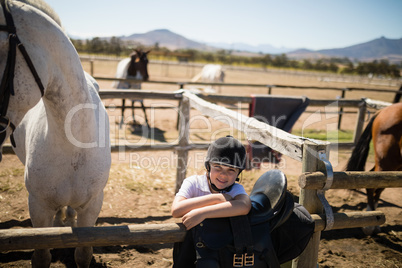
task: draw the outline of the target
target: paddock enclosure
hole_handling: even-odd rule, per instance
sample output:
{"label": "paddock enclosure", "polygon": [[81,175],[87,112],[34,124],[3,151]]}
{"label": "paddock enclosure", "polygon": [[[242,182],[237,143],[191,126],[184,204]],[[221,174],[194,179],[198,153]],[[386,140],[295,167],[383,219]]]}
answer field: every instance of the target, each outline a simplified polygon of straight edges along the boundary
{"label": "paddock enclosure", "polygon": [[[186,156],[188,162],[187,175],[204,172],[201,164],[210,140],[226,134],[231,134],[246,142],[243,124],[258,130],[259,124],[237,114],[248,115],[248,99],[251,94],[267,94],[270,86],[238,86],[229,84],[289,85],[289,87],[271,87],[271,94],[295,96],[304,95],[317,101],[317,106],[310,106],[296,123],[293,129],[338,129],[339,111],[343,111],[340,127],[341,131],[351,131],[355,133],[364,126],[367,119],[375,110],[361,101],[361,97],[388,102],[392,102],[399,88],[398,81],[373,81],[382,85],[375,85],[363,82],[327,82],[324,75],[268,70],[227,69],[225,80],[229,85],[220,87],[223,96],[196,96],[189,93],[175,92],[193,75],[191,69],[196,67],[169,65],[167,72],[165,65],[151,62],[149,71],[151,83],[143,83],[143,91],[120,93],[143,97],[151,127],[148,131],[142,126],[130,126],[130,116],[124,117],[126,124],[122,130],[118,128],[121,100],[110,93],[111,81],[98,79],[102,91],[101,96],[108,107],[111,125],[113,150],[112,171],[105,192],[105,200],[97,226],[100,230],[92,229],[85,232],[65,227],[47,234],[45,230],[32,230],[29,226],[21,167],[13,155],[4,155],[1,171],[1,228],[18,232],[24,244],[29,248],[25,235],[35,235],[49,245],[56,245],[60,233],[68,247],[90,240],[95,244],[94,267],[170,267],[172,242],[180,240],[184,233],[177,220],[170,217],[170,207],[176,187],[176,179],[184,179],[182,162],[176,160]],[[311,261],[323,267],[355,267],[359,264],[365,267],[397,267],[401,265],[401,191],[397,188],[386,188],[378,212],[361,212],[365,202],[365,183],[371,183],[380,175],[383,179],[385,187],[401,187],[400,174],[358,174],[342,172],[355,138],[345,141],[346,145],[332,146],[325,142],[308,142],[289,134],[266,130],[264,138],[255,131],[250,131],[247,136],[268,143],[286,155],[278,166],[288,177],[290,189],[311,212],[317,222],[314,242],[306,253],[313,257],[299,259],[294,265],[298,267],[313,267]],[[333,230],[323,231],[328,225],[325,214],[315,193],[317,189],[322,189],[328,180],[320,158],[325,160],[328,156],[333,168],[333,186],[325,194],[334,214]],[[0,255],[1,267],[22,266],[30,261],[26,256],[32,251],[15,248],[13,252],[4,252]],[[241,181],[249,192],[254,182],[266,170],[276,166],[267,163],[258,170],[246,171]],[[114,72],[113,62],[101,62],[93,64],[93,76],[98,77],[112,77]],[[375,237],[365,237],[357,226],[382,224],[386,220],[382,233]],[[385,91],[326,90],[314,89],[308,87],[351,88],[366,88]],[[88,238],[92,230],[94,237],[102,233],[119,235],[123,238],[113,238],[108,241],[104,237]],[[346,91],[344,106],[330,106],[342,93]],[[325,121],[308,123],[319,109]],[[296,154],[280,145],[290,141],[295,142]],[[228,126],[227,121],[216,119],[222,112],[234,122]],[[60,259],[53,262],[54,267],[64,267],[66,261]],[[228,109],[212,105],[204,100],[218,103]],[[277,137],[273,145],[268,132]],[[90,72],[90,66],[83,61],[84,68]],[[165,81],[171,84],[155,83],[151,81]],[[136,116],[141,116],[142,112],[136,111]],[[369,175],[372,179],[361,179]],[[185,130],[186,122],[190,122]]]}

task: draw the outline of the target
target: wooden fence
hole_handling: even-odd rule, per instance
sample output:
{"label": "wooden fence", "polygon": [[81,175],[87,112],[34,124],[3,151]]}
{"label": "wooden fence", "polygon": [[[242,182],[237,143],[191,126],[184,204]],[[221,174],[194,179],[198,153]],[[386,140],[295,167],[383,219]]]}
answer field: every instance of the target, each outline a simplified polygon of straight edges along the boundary
{"label": "wooden fence", "polygon": [[[260,84],[238,83],[213,83],[191,82],[153,81],[140,81],[138,82],[146,83],[163,84],[178,85],[181,90],[186,86],[195,85],[206,85],[218,86],[253,87],[267,88],[267,94],[273,94],[273,89],[278,88],[302,89],[323,90],[333,90],[342,92],[341,93],[340,99],[346,99],[346,92],[358,91],[377,92],[395,94],[393,103],[398,102],[402,95],[402,85],[401,80],[395,80],[395,83],[391,86],[399,86],[399,90],[377,89],[357,87],[327,87],[305,86],[301,86],[273,84]],[[90,66],[90,74],[97,80],[120,81],[122,80],[127,81],[126,79],[117,79],[113,77],[104,77],[94,76],[94,63],[97,61],[119,61],[123,58],[109,57],[95,57],[81,56],[80,58],[82,62],[89,62]],[[150,61],[150,64],[160,64],[168,67],[169,65],[176,66],[184,66],[188,68],[201,68],[206,64],[200,63],[188,63],[157,61]],[[299,75],[334,76],[318,72],[288,71],[273,69],[269,72],[284,73],[295,75]],[[266,68],[242,67],[226,65],[225,69],[251,71],[267,72]],[[356,76],[351,76],[352,78],[356,78]]]}
{"label": "wooden fence", "polygon": [[[182,99],[180,107],[179,138],[179,143],[176,148],[178,155],[176,190],[180,185],[186,175],[188,151],[194,147],[189,142],[189,124],[190,108],[195,108],[203,114],[212,118],[226,123],[230,120],[233,127],[245,133],[248,139],[258,141],[285,155],[302,162],[302,174],[300,178],[300,202],[311,214],[316,223],[315,232],[308,246],[301,256],[293,261],[293,267],[316,267],[321,230],[338,229],[380,225],[386,221],[383,213],[378,211],[366,212],[332,213],[325,200],[325,190],[331,189],[335,187],[350,188],[361,187],[366,188],[375,182],[377,187],[402,187],[401,173],[395,172],[379,173],[363,172],[333,173],[332,168],[328,160],[330,149],[330,142],[302,138],[288,133],[252,118],[206,101],[193,94],[186,92],[173,93],[169,96],[161,93],[160,98],[167,98]],[[182,224],[151,224],[149,225],[137,225],[102,227],[72,228],[43,228],[0,230],[0,250],[10,250],[53,247],[57,248],[83,246],[97,246],[135,244],[170,243],[184,240],[185,229]],[[151,94],[152,98],[157,98],[154,93],[130,91],[126,93],[135,98],[139,94]],[[350,180],[347,184],[343,183],[346,180]],[[323,206],[326,210],[323,215]],[[105,97],[111,93],[105,93]]]}
{"label": "wooden fence", "polygon": [[[352,142],[336,143],[337,142],[331,143],[331,148],[347,149],[353,147],[362,133],[364,125],[364,119],[368,108],[380,109],[391,104],[391,103],[368,100],[369,99],[351,100],[342,99],[332,100],[310,99],[309,106],[316,107],[324,107],[336,104],[340,109],[347,108],[357,108],[357,119],[355,125],[353,140]],[[99,93],[101,99],[155,99],[173,100],[178,101],[178,107],[183,97],[181,92],[152,91],[148,90],[101,90]],[[140,147],[121,144],[112,144],[112,152],[133,151],[158,150],[174,150],[179,144],[163,144],[148,146],[147,144]],[[253,98],[246,96],[209,95],[200,94],[199,97],[209,102],[231,104],[245,103],[250,104]],[[208,148],[208,144],[191,144],[189,146],[190,150],[204,149]],[[3,154],[13,154],[12,146],[7,144],[3,146]],[[161,107],[152,107],[152,109],[158,109]]]}
{"label": "wooden fence", "polygon": [[[375,92],[394,94],[393,103],[399,102],[402,95],[402,84],[399,79],[395,82],[395,86],[399,85],[400,86],[398,90],[364,88],[358,87],[328,87],[306,86],[283,85],[275,84],[259,84],[237,83],[218,83],[186,82],[158,81],[153,80],[147,81],[137,81],[133,79],[119,79],[111,77],[104,77],[94,76],[94,61],[120,61],[122,58],[108,57],[89,57],[81,56],[81,62],[90,62],[90,73],[96,80],[119,81],[131,81],[135,82],[159,84],[176,85],[181,89],[183,89],[187,86],[195,85],[202,86],[217,86],[221,87],[226,86],[267,88],[267,94],[274,94],[272,90],[276,88],[280,89],[284,88],[295,89],[327,90],[332,91],[340,91],[341,94],[340,99],[346,99],[346,92],[358,91]],[[197,63],[185,64],[178,62],[153,61],[149,63],[161,64],[167,68],[169,65],[180,66],[185,66],[188,68],[202,68],[204,64]],[[262,71],[266,72],[267,70],[263,68],[240,67],[236,66],[225,66],[225,69]],[[297,71],[270,70],[270,72],[279,72],[281,73],[286,72],[293,75],[299,75],[304,74],[305,76],[307,72]],[[340,106],[338,118],[338,131],[341,127],[342,117],[344,113],[343,107]],[[322,75],[322,73],[310,72],[308,74]],[[362,133],[360,132],[354,132],[358,134],[357,137]],[[354,78],[357,76],[351,76]]]}
{"label": "wooden fence", "polygon": [[[335,105],[341,108],[357,108],[357,119],[355,124],[355,128],[353,142],[343,143],[332,143],[330,146],[340,148],[351,148],[357,141],[363,131],[364,123],[364,119],[368,108],[380,109],[391,104],[386,102],[373,101],[368,99],[352,100],[340,99],[336,100],[310,99],[309,106],[316,107],[325,107],[331,105]],[[181,92],[169,93],[161,91],[137,90],[102,90],[99,94],[102,99],[117,99],[121,98],[132,99],[161,99],[176,100],[181,103],[182,97]],[[209,102],[231,104],[245,103],[249,104],[253,101],[251,97],[243,96],[211,95],[200,94],[199,97]],[[155,149],[169,150],[177,145],[166,146],[165,144],[160,146],[154,146]],[[200,144],[198,145],[192,145],[194,149],[198,149],[204,145]],[[142,150],[139,148],[132,148],[126,147],[127,150]],[[112,146],[112,150],[117,151],[120,149],[116,146]]]}
{"label": "wooden fence", "polygon": [[[379,92],[383,93],[394,94],[393,104],[400,101],[402,94],[402,83],[398,90],[382,89],[361,88],[355,87],[328,87],[306,86],[282,85],[277,84],[273,85],[261,84],[231,83],[213,83],[191,82],[184,82],[162,81],[141,81],[133,79],[118,78],[108,77],[93,77],[98,80],[117,81],[147,83],[160,84],[177,85],[179,89],[183,89],[187,86],[195,85],[204,86],[216,86],[221,87],[225,86],[246,87],[258,87],[267,88],[267,94],[274,94],[273,91],[274,88],[283,89],[281,88],[298,89],[320,90],[323,91],[333,91],[333,90],[341,92],[340,100],[345,100],[346,96],[346,92],[358,91],[375,92]],[[344,113],[344,106],[340,106],[338,118],[338,130],[341,129],[341,125],[342,117]],[[354,137],[358,137],[362,132],[355,132],[356,136]],[[309,106],[315,106],[314,100]],[[248,99],[247,102],[251,102],[251,98]],[[366,107],[362,107],[362,109],[366,109]],[[361,119],[359,116],[359,120]]]}
{"label": "wooden fence", "polygon": [[346,99],[346,92],[358,91],[375,92],[391,94],[394,94],[394,103],[399,101],[402,95],[402,84],[398,90],[384,89],[363,88],[359,87],[329,87],[307,86],[301,86],[278,84],[261,84],[239,83],[213,83],[193,82],[187,81],[189,82],[162,81],[152,80],[145,81],[133,79],[116,78],[112,77],[106,77],[94,76],[95,80],[117,81],[158,84],[177,85],[179,89],[183,89],[187,86],[195,85],[208,86],[217,86],[248,87],[267,88],[267,94],[274,94],[273,89],[277,88],[279,89],[283,88],[296,89],[306,89],[326,91],[340,91],[341,93],[340,99]]}

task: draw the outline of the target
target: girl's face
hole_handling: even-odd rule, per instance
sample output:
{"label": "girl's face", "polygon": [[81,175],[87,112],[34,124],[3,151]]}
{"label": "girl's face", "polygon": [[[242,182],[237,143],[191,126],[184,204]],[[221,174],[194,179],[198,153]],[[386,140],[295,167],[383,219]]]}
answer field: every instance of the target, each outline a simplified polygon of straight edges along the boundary
{"label": "girl's face", "polygon": [[240,170],[237,168],[227,166],[215,163],[210,163],[211,170],[210,173],[210,178],[212,183],[219,189],[224,189],[227,187],[231,186],[235,181],[238,175]]}

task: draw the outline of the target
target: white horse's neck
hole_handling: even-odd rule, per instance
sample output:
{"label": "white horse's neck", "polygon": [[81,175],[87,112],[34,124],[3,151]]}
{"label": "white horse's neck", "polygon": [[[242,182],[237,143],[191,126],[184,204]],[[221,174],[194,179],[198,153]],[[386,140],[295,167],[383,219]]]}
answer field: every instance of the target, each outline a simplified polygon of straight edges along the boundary
{"label": "white horse's neck", "polygon": [[[79,57],[70,41],[61,28],[52,20],[37,9],[15,1],[10,3],[10,7],[17,31],[17,35],[28,52],[31,56],[33,63],[45,88],[45,94],[43,97],[43,102],[46,108],[46,115],[48,118],[49,127],[55,126],[64,123],[69,112],[78,106],[87,103],[91,103],[91,96],[80,61]],[[40,99],[40,92],[24,60],[21,55],[17,53],[17,63],[15,73],[15,97],[10,98],[10,107],[17,107],[14,113],[9,115],[11,120],[17,124],[21,121],[27,110],[33,107]],[[77,112],[73,119],[74,124],[80,129],[80,133],[72,133],[74,134],[92,139],[91,133],[85,133],[79,125],[84,125],[88,122],[95,122],[90,118],[94,116],[94,112],[89,109],[82,109]],[[22,11],[30,8],[30,12]],[[87,131],[91,128],[83,128]]]}

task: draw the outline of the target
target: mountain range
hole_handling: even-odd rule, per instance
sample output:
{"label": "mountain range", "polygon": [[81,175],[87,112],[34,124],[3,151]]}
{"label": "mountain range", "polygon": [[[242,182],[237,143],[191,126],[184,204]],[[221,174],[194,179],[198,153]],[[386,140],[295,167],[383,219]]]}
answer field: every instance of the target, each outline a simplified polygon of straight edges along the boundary
{"label": "mountain range", "polygon": [[280,48],[274,47],[268,44],[254,46],[242,43],[204,43],[191,40],[183,36],[166,29],[159,29],[145,33],[119,37],[123,40],[140,43],[146,46],[152,46],[157,44],[161,47],[165,47],[171,50],[182,49],[215,50],[220,49],[233,50],[231,51],[271,54],[280,54],[285,53],[289,58],[302,59],[313,59],[333,57],[341,58],[346,57],[351,60],[366,61],[385,59],[398,64],[402,61],[402,38],[398,39],[390,39],[383,37],[367,42],[347,47],[321,50],[298,49],[286,48],[284,47]]}

